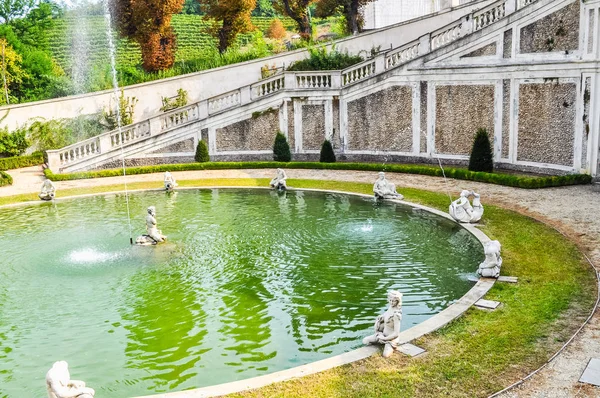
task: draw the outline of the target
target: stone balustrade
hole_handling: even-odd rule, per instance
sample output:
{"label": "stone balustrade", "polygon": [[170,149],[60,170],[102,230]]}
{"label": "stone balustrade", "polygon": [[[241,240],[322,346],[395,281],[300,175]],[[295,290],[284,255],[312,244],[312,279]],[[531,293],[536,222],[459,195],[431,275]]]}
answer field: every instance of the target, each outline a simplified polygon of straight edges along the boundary
{"label": "stone balustrade", "polygon": [[376,65],[374,60],[368,60],[359,64],[358,64],[346,69],[341,72],[342,78],[342,86],[344,86],[357,82],[366,78],[376,73]]}
{"label": "stone balustrade", "polygon": [[161,124],[161,130],[164,130],[179,126],[199,119],[198,104],[193,104],[191,105],[176,109],[165,114],[160,117]]}
{"label": "stone balustrade", "polygon": [[505,17],[506,13],[506,2],[499,3],[495,3],[488,7],[484,9],[473,14],[473,31],[476,31],[485,27]]}
{"label": "stone balustrade", "polygon": [[385,68],[390,69],[398,65],[402,64],[411,60],[415,58],[420,55],[419,52],[420,43],[418,39],[397,49],[387,52],[385,58]]}
{"label": "stone balustrade", "polygon": [[92,156],[101,153],[100,146],[100,141],[99,137],[94,137],[89,139],[67,147],[57,151],[57,156],[61,164],[67,164],[75,162],[86,157]]}
{"label": "stone balustrade", "polygon": [[210,115],[232,108],[237,106],[241,104],[241,89],[237,89],[209,99],[208,104],[208,111],[209,115]]}
{"label": "stone balustrade", "polygon": [[332,72],[295,72],[295,88],[302,89],[315,89],[332,88]]}
{"label": "stone balustrade", "polygon": [[431,34],[430,43],[430,47],[432,51],[448,44],[459,39],[461,36],[462,25],[462,21],[458,21],[435,32]]}
{"label": "stone balustrade", "polygon": [[251,98],[252,100],[270,95],[275,93],[285,88],[285,74],[278,74],[263,80],[251,86]]}

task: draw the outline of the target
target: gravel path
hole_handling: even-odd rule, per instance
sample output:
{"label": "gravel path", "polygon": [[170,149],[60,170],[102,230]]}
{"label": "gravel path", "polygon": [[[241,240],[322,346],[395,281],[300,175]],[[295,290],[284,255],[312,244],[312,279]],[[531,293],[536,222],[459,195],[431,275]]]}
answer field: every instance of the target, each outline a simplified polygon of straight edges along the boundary
{"label": "gravel path", "polygon": [[[472,189],[481,194],[482,202],[497,204],[532,216],[554,226],[578,243],[596,267],[600,270],[600,184],[581,186],[528,190],[452,179],[445,182],[443,178],[389,173],[385,176],[401,190],[403,186],[439,192],[450,192],[454,199],[462,189]],[[600,387],[579,383],[578,379],[591,358],[600,358],[600,311],[596,311],[591,321],[568,347],[543,370],[520,386],[501,395],[502,398],[515,397],[557,398],[566,397],[600,397]],[[0,188],[0,197],[24,193],[39,192],[43,179],[40,166],[8,171],[14,180],[14,185]],[[288,178],[319,179],[373,183],[377,177],[375,172],[317,170],[286,170]],[[274,169],[220,170],[172,172],[173,176],[178,180],[213,178],[272,178],[275,174]],[[124,177],[111,177],[98,179],[55,182],[58,191],[69,188],[119,184],[124,182]],[[159,188],[162,184],[162,173],[126,176],[127,182],[156,181]]]}

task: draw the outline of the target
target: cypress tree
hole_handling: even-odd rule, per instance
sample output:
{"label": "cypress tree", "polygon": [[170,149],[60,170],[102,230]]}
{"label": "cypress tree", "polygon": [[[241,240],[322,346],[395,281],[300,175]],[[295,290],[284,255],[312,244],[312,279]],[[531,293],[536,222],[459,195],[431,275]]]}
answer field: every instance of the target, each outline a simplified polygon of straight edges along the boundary
{"label": "cypress tree", "polygon": [[493,158],[492,149],[487,130],[484,128],[479,128],[476,133],[470,157],[468,169],[472,171],[493,172]]}
{"label": "cypress tree", "polygon": [[210,160],[207,144],[203,140],[199,140],[196,150],[195,158],[196,162],[209,162]]}
{"label": "cypress tree", "polygon": [[336,157],[331,143],[329,140],[325,140],[322,145],[320,155],[320,162],[328,163],[332,163],[336,162]]}
{"label": "cypress tree", "polygon": [[275,138],[274,147],[273,146],[274,160],[276,161],[283,162],[287,162],[291,161],[291,155],[290,148],[285,136],[280,132],[278,132]]}

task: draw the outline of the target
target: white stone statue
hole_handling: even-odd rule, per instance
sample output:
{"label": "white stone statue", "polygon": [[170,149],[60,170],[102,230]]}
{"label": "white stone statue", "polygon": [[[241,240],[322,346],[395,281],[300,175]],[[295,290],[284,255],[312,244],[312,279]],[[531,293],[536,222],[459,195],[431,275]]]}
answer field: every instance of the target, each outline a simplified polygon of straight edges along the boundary
{"label": "white stone statue", "polygon": [[[460,197],[451,203],[449,207],[449,213],[456,221],[464,223],[474,223],[479,221],[483,215],[484,209],[480,201],[480,195],[473,191],[463,190],[460,195]],[[471,206],[469,199],[473,195],[473,202]]]}
{"label": "white stone statue", "polygon": [[500,255],[501,246],[498,240],[495,240],[484,243],[484,249],[485,259],[479,266],[477,273],[483,277],[498,278],[500,274],[500,268],[502,263],[502,259]]}
{"label": "white stone statue", "polygon": [[278,190],[286,190],[287,188],[286,182],[287,176],[284,170],[279,168],[278,167],[276,177],[273,178],[270,182],[270,187],[274,188]]}
{"label": "white stone statue", "polygon": [[54,198],[56,189],[54,185],[51,180],[46,178],[43,183],[41,189],[39,196],[41,200],[51,200]]}
{"label": "white stone statue", "polygon": [[377,317],[374,326],[375,334],[368,336],[363,339],[363,344],[384,344],[383,357],[390,357],[398,345],[398,338],[400,331],[402,316],[402,293],[393,290],[388,293],[388,300],[389,306],[383,314]]}
{"label": "white stone statue", "polygon": [[156,211],[154,206],[150,206],[147,210],[146,223],[147,235],[142,235],[137,238],[135,243],[138,245],[154,245],[158,243],[164,242],[167,238],[161,231],[157,229],[157,222],[155,217]]}
{"label": "white stone statue", "polygon": [[93,398],[95,393],[94,389],[85,386],[85,382],[77,380],[71,380],[67,361],[56,361],[46,375],[46,385],[49,398],[70,398],[74,397],[81,398]]}
{"label": "white stone statue", "polygon": [[178,186],[175,179],[171,174],[169,171],[166,171],[164,175],[164,185],[166,190],[168,191],[172,191],[173,189],[174,188]]}
{"label": "white stone statue", "polygon": [[394,184],[389,182],[385,178],[385,172],[379,172],[379,177],[375,183],[373,187],[373,191],[376,199],[395,199],[402,200],[404,196],[396,192],[396,188]]}

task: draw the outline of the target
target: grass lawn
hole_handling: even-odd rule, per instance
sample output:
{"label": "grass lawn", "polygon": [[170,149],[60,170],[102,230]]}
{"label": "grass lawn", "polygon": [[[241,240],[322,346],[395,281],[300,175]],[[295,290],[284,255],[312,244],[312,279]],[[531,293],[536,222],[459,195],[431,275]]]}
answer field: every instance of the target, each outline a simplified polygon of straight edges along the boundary
{"label": "grass lawn", "polygon": [[[501,241],[503,259],[502,274],[519,277],[519,284],[496,283],[485,298],[502,302],[501,308],[491,312],[471,308],[465,315],[444,328],[415,342],[427,350],[427,354],[412,359],[397,353],[385,360],[378,356],[309,376],[234,395],[242,397],[484,397],[507,386],[543,364],[575,331],[590,313],[597,295],[595,274],[575,245],[552,228],[523,215],[487,204],[482,221],[482,230],[491,238]],[[325,189],[372,194],[372,184],[289,179],[288,187]],[[448,199],[445,194],[406,188],[401,188],[406,200],[447,211]],[[178,182],[180,186],[267,186],[269,179],[204,179]],[[123,190],[122,184],[81,189],[67,189],[58,191],[58,197]],[[36,194],[0,198],[0,205],[38,199]],[[162,182],[130,183],[128,189],[162,188]]]}

